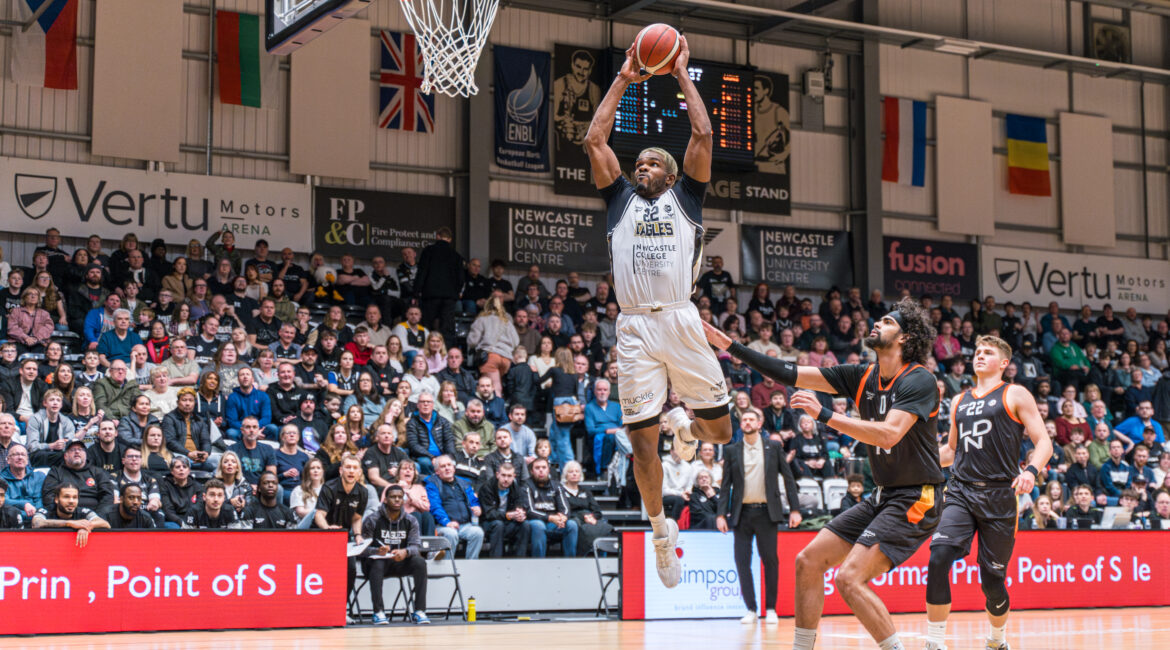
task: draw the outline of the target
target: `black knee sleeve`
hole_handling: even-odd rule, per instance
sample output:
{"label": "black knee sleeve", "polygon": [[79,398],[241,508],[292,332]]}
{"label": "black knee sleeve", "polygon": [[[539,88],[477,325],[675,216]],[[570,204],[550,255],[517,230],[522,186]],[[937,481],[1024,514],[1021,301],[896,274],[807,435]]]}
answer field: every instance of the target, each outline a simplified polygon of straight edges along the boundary
{"label": "black knee sleeve", "polygon": [[931,605],[946,605],[951,603],[950,579],[949,575],[953,564],[960,556],[961,548],[949,545],[932,546],[929,563],[926,594],[926,602]]}
{"label": "black knee sleeve", "polygon": [[980,574],[982,589],[986,599],[986,609],[992,616],[1002,616],[1010,610],[1010,600],[1005,582],[1005,578],[997,573],[981,570]]}

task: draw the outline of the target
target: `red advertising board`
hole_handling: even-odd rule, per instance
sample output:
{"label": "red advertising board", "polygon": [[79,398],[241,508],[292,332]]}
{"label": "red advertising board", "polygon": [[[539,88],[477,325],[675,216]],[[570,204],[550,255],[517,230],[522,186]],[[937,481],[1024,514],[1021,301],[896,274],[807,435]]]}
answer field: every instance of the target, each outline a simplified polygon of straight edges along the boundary
{"label": "red advertising board", "polygon": [[[1006,572],[1013,609],[1040,609],[1170,605],[1170,535],[1155,531],[1022,531],[1017,535],[1014,553]],[[905,563],[870,583],[891,613],[923,612],[930,546],[924,545]],[[622,557],[623,617],[630,618],[651,608],[624,600],[651,592],[644,566],[653,564],[653,557],[636,558],[631,555],[644,552],[639,533],[626,533],[623,538]],[[796,556],[816,535],[811,532],[778,532],[779,580],[778,615],[791,616],[794,610],[794,569]],[[955,563],[950,573],[953,610],[974,611],[985,609],[974,547],[971,554]],[[834,583],[836,568],[825,573],[825,614],[851,614]],[[683,557],[685,582],[688,563],[719,574],[716,564],[723,561],[732,572],[735,564],[729,553],[727,558]],[[738,580],[725,581],[735,587]]]}
{"label": "red advertising board", "polygon": [[89,632],[344,626],[346,594],[346,533],[339,531],[142,531],[99,531],[91,534],[86,548],[77,548],[75,532],[0,532],[0,634],[80,633]]}

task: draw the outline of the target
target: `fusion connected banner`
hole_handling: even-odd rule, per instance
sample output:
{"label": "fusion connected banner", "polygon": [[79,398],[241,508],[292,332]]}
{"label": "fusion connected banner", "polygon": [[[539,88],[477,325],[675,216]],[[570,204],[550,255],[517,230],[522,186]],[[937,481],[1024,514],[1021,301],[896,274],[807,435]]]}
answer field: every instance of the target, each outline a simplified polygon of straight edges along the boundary
{"label": "fusion connected banner", "polygon": [[979,298],[979,259],[977,246],[968,244],[886,236],[883,244],[885,265],[884,282],[886,295],[898,295],[904,288],[915,296],[927,294],[937,297],[947,295],[961,299]]}
{"label": "fusion connected banner", "polygon": [[91,534],[86,548],[77,548],[75,532],[0,532],[0,612],[0,635],[207,629],[341,626],[345,624],[346,582],[346,536],[343,532],[145,531],[99,531]]}

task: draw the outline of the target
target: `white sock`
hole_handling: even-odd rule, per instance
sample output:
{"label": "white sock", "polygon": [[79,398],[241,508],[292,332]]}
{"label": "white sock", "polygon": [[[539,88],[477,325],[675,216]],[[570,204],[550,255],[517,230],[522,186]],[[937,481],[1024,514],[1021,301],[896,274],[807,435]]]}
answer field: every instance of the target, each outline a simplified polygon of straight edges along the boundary
{"label": "white sock", "polygon": [[659,515],[650,515],[649,517],[653,532],[652,538],[663,538],[667,536],[668,532],[664,511],[660,511]]}
{"label": "white sock", "polygon": [[905,650],[905,647],[896,633],[895,634],[880,642],[879,645],[880,650]]}
{"label": "white sock", "polygon": [[945,641],[945,635],[947,622],[945,620],[937,623],[927,620],[927,640],[935,643],[939,645],[943,645]]}
{"label": "white sock", "polygon": [[989,638],[991,641],[1002,642],[1005,640],[1006,630],[1006,622],[1002,627],[991,626],[991,632]]}
{"label": "white sock", "polygon": [[813,650],[817,633],[816,629],[809,629],[797,627],[794,630],[793,650]]}

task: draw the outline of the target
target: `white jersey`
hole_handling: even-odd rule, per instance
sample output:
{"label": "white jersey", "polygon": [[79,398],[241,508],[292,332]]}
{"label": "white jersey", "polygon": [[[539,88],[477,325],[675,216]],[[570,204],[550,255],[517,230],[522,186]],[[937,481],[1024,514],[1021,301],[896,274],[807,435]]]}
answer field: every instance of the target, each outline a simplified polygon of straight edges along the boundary
{"label": "white jersey", "polygon": [[629,180],[622,176],[600,191],[607,204],[607,231],[615,294],[621,308],[659,306],[689,300],[699,273],[704,229],[702,225],[701,208],[707,185],[681,174],[676,183],[657,198],[649,200],[638,195]]}

